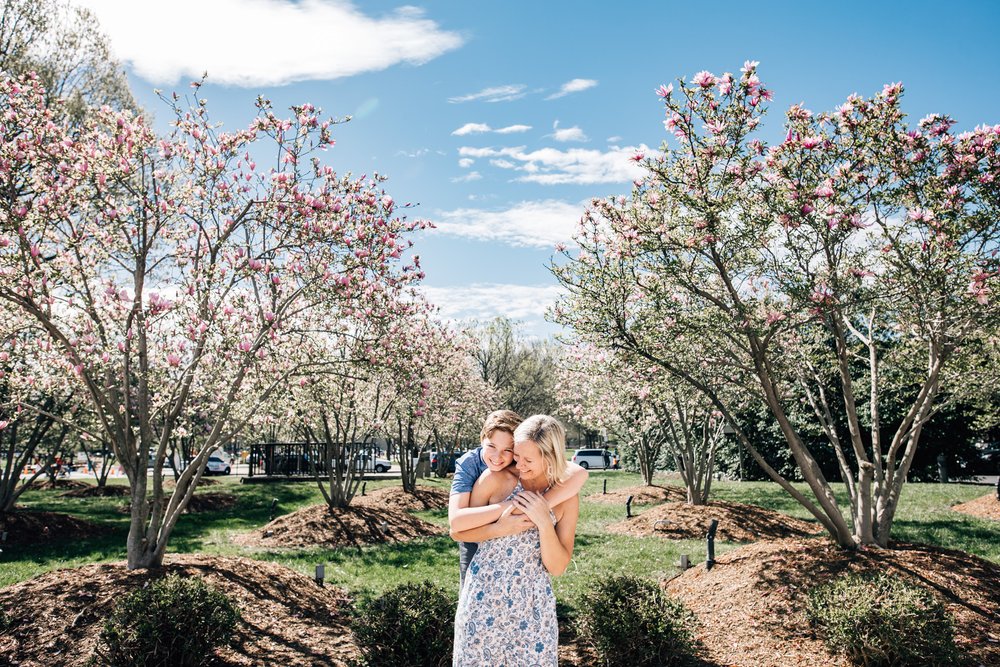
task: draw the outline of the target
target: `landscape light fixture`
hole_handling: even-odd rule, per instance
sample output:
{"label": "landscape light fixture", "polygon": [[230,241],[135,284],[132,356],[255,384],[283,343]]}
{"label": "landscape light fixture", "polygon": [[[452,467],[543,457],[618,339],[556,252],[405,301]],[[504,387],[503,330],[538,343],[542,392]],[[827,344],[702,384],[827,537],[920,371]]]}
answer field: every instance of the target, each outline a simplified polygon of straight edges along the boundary
{"label": "landscape light fixture", "polygon": [[315,566],[315,579],[316,583],[320,586],[324,586],[325,572],[325,564],[319,564]]}

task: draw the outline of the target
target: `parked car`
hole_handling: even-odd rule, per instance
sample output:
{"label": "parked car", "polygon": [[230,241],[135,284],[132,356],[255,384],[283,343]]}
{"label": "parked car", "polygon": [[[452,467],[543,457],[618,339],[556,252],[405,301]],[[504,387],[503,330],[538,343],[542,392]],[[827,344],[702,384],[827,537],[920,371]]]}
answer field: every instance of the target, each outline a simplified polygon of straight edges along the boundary
{"label": "parked car", "polygon": [[572,457],[572,461],[577,464],[586,469],[610,469],[618,467],[617,456],[608,450],[604,449],[580,449],[575,451]]}
{"label": "parked car", "polygon": [[230,465],[220,458],[215,456],[210,456],[207,461],[204,475],[218,474],[227,475],[231,474],[231,469]]}
{"label": "parked car", "polygon": [[368,472],[383,473],[388,472],[391,468],[391,461],[364,453],[358,456],[356,460],[358,469],[364,472]]}

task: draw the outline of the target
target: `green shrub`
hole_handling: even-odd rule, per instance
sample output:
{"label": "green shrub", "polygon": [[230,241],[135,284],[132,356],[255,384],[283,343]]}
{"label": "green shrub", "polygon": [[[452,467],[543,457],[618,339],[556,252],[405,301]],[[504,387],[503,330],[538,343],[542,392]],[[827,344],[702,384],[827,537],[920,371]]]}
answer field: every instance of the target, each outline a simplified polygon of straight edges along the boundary
{"label": "green shrub", "polygon": [[852,663],[869,667],[938,666],[951,665],[961,660],[954,641],[952,620],[941,603],[925,588],[909,583],[898,576],[884,573],[844,576],[810,591],[807,603],[807,616],[823,637],[831,652],[847,657]]}
{"label": "green shrub", "polygon": [[173,573],[121,598],[103,627],[92,662],[107,667],[184,667],[208,664],[213,658],[213,648],[232,645],[233,632],[240,618],[238,610],[225,594],[209,586],[197,578],[183,578]]}
{"label": "green shrub", "polygon": [[698,647],[694,637],[696,618],[680,601],[671,598],[654,582],[631,576],[615,576],[599,583],[581,597],[577,629],[582,640],[591,643],[603,665],[610,667],[670,667],[693,664]]}
{"label": "green shrub", "polygon": [[353,634],[363,656],[362,663],[376,667],[442,667],[451,664],[456,603],[443,588],[425,580],[421,583],[407,583],[390,590],[368,603],[359,605],[352,624]]}

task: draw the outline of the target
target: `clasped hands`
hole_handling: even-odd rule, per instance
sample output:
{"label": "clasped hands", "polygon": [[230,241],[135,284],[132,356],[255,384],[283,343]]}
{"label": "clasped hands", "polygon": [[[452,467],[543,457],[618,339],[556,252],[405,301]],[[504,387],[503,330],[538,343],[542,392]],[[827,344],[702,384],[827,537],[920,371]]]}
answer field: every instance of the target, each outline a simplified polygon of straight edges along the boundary
{"label": "clasped hands", "polygon": [[496,523],[498,532],[502,535],[511,535],[523,532],[535,526],[551,525],[550,508],[544,497],[540,494],[528,491],[523,491],[511,499]]}

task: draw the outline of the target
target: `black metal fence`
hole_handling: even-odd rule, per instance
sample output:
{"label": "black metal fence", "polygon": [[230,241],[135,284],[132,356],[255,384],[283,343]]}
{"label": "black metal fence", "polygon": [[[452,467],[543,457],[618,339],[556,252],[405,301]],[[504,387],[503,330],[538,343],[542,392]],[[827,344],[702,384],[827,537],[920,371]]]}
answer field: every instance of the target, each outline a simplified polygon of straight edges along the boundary
{"label": "black metal fence", "polygon": [[[327,460],[323,453],[324,447],[304,442],[268,442],[268,443],[243,444],[243,449],[248,450],[248,476],[287,477],[309,477],[328,474],[330,467],[337,464],[334,459]],[[353,460],[358,472],[376,472],[376,459],[381,453],[369,443],[352,443],[343,454],[340,464],[342,468],[346,468],[348,460]]]}

